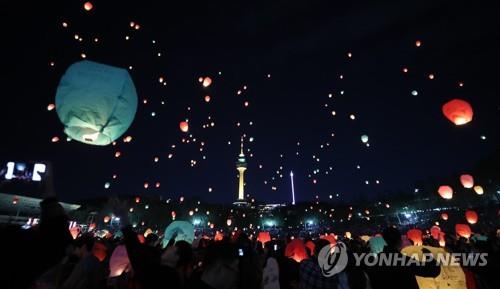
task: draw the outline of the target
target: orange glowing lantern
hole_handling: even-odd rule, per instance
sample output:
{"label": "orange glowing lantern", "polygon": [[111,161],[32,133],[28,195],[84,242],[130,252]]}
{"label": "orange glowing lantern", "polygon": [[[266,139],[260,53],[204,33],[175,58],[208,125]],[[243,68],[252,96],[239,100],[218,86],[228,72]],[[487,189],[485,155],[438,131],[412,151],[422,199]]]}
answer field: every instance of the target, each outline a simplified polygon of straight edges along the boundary
{"label": "orange glowing lantern", "polygon": [[468,174],[464,174],[460,176],[461,185],[462,184],[464,188],[473,188],[474,184],[474,181],[473,176],[472,176]]}
{"label": "orange glowing lantern", "polygon": [[136,197],[135,200],[136,203],[139,203],[140,201],[140,197]]}
{"label": "orange glowing lantern", "polygon": [[442,110],[443,114],[452,122],[456,125],[463,125],[471,121],[473,117],[473,110],[470,104],[464,100],[458,99],[454,99],[443,105]]}
{"label": "orange glowing lantern", "polygon": [[465,213],[465,215],[466,219],[469,224],[476,224],[478,220],[478,216],[476,212],[472,210],[467,210]]}
{"label": "orange glowing lantern", "polygon": [[308,258],[306,249],[304,243],[301,239],[293,239],[286,247],[285,252],[285,256],[294,260],[299,263],[303,260]]}
{"label": "orange glowing lantern", "polygon": [[209,95],[206,95],[204,98],[205,102],[208,102],[206,103],[210,102],[211,98]]}
{"label": "orange glowing lantern", "polygon": [[202,83],[203,87],[207,87],[211,85],[212,81],[213,80],[209,77],[204,77]]}
{"label": "orange glowing lantern", "polygon": [[477,193],[475,194],[482,195],[484,194],[484,191],[482,187],[482,186],[477,185],[475,186],[474,187],[474,191]]}
{"label": "orange glowing lantern", "polygon": [[110,221],[110,217],[109,216],[105,216],[103,221],[105,222],[103,223],[108,223]]}
{"label": "orange glowing lantern", "polygon": [[224,235],[220,232],[218,231],[217,231],[214,238],[215,241],[219,241],[223,240]]}
{"label": "orange glowing lantern", "polygon": [[76,226],[69,229],[71,235],[73,239],[76,239],[80,233],[80,227]]}
{"label": "orange glowing lantern", "polygon": [[468,238],[470,237],[472,233],[470,228],[469,225],[465,224],[456,224],[455,227],[456,234],[461,237]]}
{"label": "orange glowing lantern", "polygon": [[414,246],[420,246],[423,244],[422,235],[422,231],[418,229],[410,229],[407,233],[407,235],[408,239],[412,241]]}
{"label": "orange glowing lantern", "polygon": [[180,122],[179,126],[181,131],[184,132],[188,132],[189,128],[188,122],[184,121],[183,121],[181,122]]}
{"label": "orange glowing lantern", "polygon": [[442,248],[443,247],[446,245],[445,237],[445,233],[444,232],[440,232],[439,237],[439,244]]}
{"label": "orange glowing lantern", "polygon": [[449,186],[440,186],[438,190],[439,195],[444,199],[452,199],[453,195],[453,189]]}
{"label": "orange glowing lantern", "polygon": [[447,219],[448,221],[448,217],[449,217],[447,213],[442,213],[441,216],[442,219],[446,221]]}
{"label": "orange glowing lantern", "polygon": [[261,242],[263,246],[266,242],[267,242],[271,241],[271,237],[269,232],[265,231],[260,231],[258,235],[257,240]]}

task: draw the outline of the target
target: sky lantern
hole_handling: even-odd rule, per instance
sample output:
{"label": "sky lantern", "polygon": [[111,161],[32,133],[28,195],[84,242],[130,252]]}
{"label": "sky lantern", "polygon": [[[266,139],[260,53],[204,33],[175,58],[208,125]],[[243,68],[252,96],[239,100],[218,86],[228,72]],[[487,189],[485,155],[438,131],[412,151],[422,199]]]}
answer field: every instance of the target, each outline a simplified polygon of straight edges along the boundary
{"label": "sky lantern", "polygon": [[232,220],[231,219],[227,219],[226,222],[227,226],[231,226],[232,222]]}
{"label": "sky lantern", "polygon": [[173,221],[165,230],[164,237],[162,241],[162,246],[165,247],[173,236],[176,235],[175,242],[183,240],[191,244],[195,240],[194,231],[194,227],[192,223],[185,221]]}
{"label": "sky lantern", "polygon": [[206,95],[204,98],[205,102],[208,102],[206,103],[210,102],[211,98],[209,95]]}
{"label": "sky lantern", "polygon": [[48,111],[52,111],[55,107],[55,104],[52,103],[48,105],[47,108]]}
{"label": "sky lantern", "polygon": [[93,4],[89,1],[87,2],[85,2],[84,5],[84,9],[87,11],[89,11],[93,9]]}
{"label": "sky lantern", "polygon": [[351,239],[352,235],[351,232],[347,231],[345,233],[345,237],[349,239]]}
{"label": "sky lantern", "polygon": [[331,245],[334,246],[337,244],[337,240],[335,235],[333,234],[326,234],[322,236],[321,235],[321,239],[324,239],[330,242]]}
{"label": "sky lantern", "polygon": [[189,128],[188,122],[184,121],[183,121],[181,122],[180,122],[179,126],[181,131],[184,132],[188,132]]}
{"label": "sky lantern", "polygon": [[80,233],[80,227],[78,226],[76,226],[69,229],[71,235],[73,239],[76,239]]}
{"label": "sky lantern", "polygon": [[138,100],[134,84],[127,70],[90,61],[80,61],[71,65],[62,77],[56,92],[55,105],[58,116],[64,127],[64,132],[71,138],[84,143],[103,146],[111,143],[123,135],[132,123],[136,113]]}
{"label": "sky lantern", "polygon": [[464,188],[472,188],[474,185],[474,181],[473,176],[472,176],[468,174],[464,174],[460,176],[461,185],[462,184]]}
{"label": "sky lantern", "polygon": [[314,255],[315,247],[314,241],[313,243],[310,239],[309,241],[306,242],[305,245],[306,248],[309,249],[311,255]]}
{"label": "sky lantern", "polygon": [[224,236],[221,232],[217,231],[214,237],[215,242],[216,241],[220,241],[223,240]]}
{"label": "sky lantern", "polygon": [[261,242],[264,247],[264,245],[265,243],[271,241],[271,237],[269,232],[267,231],[260,231],[258,235],[257,240]]}
{"label": "sky lantern", "polygon": [[114,250],[111,256],[109,261],[110,277],[116,277],[122,275],[122,273],[127,272],[130,270],[131,266],[125,246],[126,245],[118,245]]}
{"label": "sky lantern", "polygon": [[452,199],[453,195],[453,190],[450,186],[442,185],[444,186],[440,186],[438,190],[439,195],[444,199]]}
{"label": "sky lantern", "polygon": [[211,85],[212,83],[212,79],[209,77],[204,77],[202,83],[203,87],[207,87]]}
{"label": "sky lantern", "polygon": [[467,210],[465,213],[465,215],[466,219],[469,224],[476,224],[478,220],[478,216],[476,212],[472,210]]}
{"label": "sky lantern", "polygon": [[431,235],[434,239],[439,240],[439,237],[441,232],[441,228],[438,226],[435,226],[431,227],[430,231]]}
{"label": "sky lantern", "polygon": [[363,143],[367,143],[369,139],[370,138],[366,135],[362,135],[361,138],[361,139]]}
{"label": "sky lantern", "polygon": [[139,203],[140,201],[140,197],[136,197],[135,199],[135,203]]}
{"label": "sky lantern", "polygon": [[176,217],[176,212],[175,211],[171,211],[171,216],[174,221]]}
{"label": "sky lantern", "polygon": [[105,222],[103,223],[108,223],[110,221],[110,217],[109,216],[105,216],[103,220]]}
{"label": "sky lantern", "polygon": [[469,225],[465,224],[456,224],[455,227],[456,234],[461,237],[468,238],[471,236],[471,232],[472,233],[470,228]]}
{"label": "sky lantern", "polygon": [[285,252],[285,256],[294,260],[299,263],[303,260],[308,258],[307,252],[304,243],[301,239],[293,239],[286,247]]}
{"label": "sky lantern", "polygon": [[408,239],[412,241],[413,243],[413,245],[420,246],[423,244],[422,235],[422,231],[418,229],[410,229],[409,231],[408,229],[407,235]]}
{"label": "sky lantern", "polygon": [[418,39],[415,43],[416,48],[417,47],[420,47],[422,44],[423,43],[419,40]]}
{"label": "sky lantern", "polygon": [[475,186],[474,187],[474,191],[477,193],[475,194],[482,195],[484,194],[484,191],[482,187],[483,186],[477,185]]}
{"label": "sky lantern", "polygon": [[464,100],[458,99],[453,99],[443,105],[442,110],[443,114],[452,122],[456,125],[463,125],[471,121],[473,117],[473,110],[470,104]]}
{"label": "sky lantern", "polygon": [[441,216],[442,219],[446,221],[447,219],[448,221],[448,217],[449,217],[447,213],[442,213]]}

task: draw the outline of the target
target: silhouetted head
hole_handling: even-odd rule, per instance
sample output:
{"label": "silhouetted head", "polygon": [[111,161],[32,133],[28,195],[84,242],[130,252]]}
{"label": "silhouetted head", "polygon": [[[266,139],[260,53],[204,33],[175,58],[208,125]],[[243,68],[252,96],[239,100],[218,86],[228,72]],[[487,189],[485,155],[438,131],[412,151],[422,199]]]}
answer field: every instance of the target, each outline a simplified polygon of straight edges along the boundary
{"label": "silhouetted head", "polygon": [[398,249],[398,251],[402,244],[401,235],[400,231],[398,229],[394,227],[387,227],[382,233],[382,235],[387,244],[387,248],[388,247],[392,249]]}

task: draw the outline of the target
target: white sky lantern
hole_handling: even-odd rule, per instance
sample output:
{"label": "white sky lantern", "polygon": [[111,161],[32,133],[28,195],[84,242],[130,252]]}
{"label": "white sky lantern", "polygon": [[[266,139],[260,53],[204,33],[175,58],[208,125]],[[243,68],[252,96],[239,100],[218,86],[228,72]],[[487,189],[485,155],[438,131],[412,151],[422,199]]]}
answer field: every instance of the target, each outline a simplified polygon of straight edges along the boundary
{"label": "white sky lantern", "polygon": [[80,61],[70,66],[62,77],[56,92],[56,110],[59,118],[65,127],[64,132],[71,138],[84,143],[95,145],[108,145],[121,136],[129,127],[134,119],[137,107],[137,94],[132,80],[127,70],[89,61]]}
{"label": "white sky lantern", "polygon": [[362,135],[361,138],[361,140],[363,143],[367,143],[369,139],[370,138],[366,135]]}

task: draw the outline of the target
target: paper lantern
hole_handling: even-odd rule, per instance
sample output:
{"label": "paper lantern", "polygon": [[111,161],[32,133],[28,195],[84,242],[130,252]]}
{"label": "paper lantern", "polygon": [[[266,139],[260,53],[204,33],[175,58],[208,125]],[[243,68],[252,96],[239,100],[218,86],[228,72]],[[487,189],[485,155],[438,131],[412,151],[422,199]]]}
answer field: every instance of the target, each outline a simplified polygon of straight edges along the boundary
{"label": "paper lantern", "polygon": [[71,235],[73,239],[76,239],[80,233],[80,231],[81,231],[79,226],[76,226],[69,229]]}
{"label": "paper lantern", "polygon": [[[424,289],[432,288],[434,289],[438,288],[459,289],[467,289],[465,275],[463,269],[459,266],[452,266],[440,265],[440,274],[435,278],[415,276],[419,288]],[[435,247],[427,246],[410,246],[402,249],[401,252],[408,256],[418,256],[418,260],[422,260],[423,254],[422,249],[425,248],[431,252],[435,256],[440,255],[444,256],[448,254],[444,248]],[[390,284],[390,280],[387,280],[388,284]]]}
{"label": "paper lantern", "polygon": [[368,235],[363,235],[359,237],[361,238],[360,239],[364,241],[365,243],[370,242],[368,241],[372,238]]}
{"label": "paper lantern", "polygon": [[303,260],[308,258],[307,252],[303,241],[299,239],[293,239],[286,247],[285,252],[285,256],[294,260],[299,263]]}
{"label": "paper lantern", "polygon": [[215,241],[219,241],[223,240],[224,236],[221,232],[217,231],[214,238]]}
{"label": "paper lantern", "polygon": [[313,242],[310,240],[305,243],[305,247],[309,249],[311,255],[313,256],[315,252],[315,246],[314,242]]}
{"label": "paper lantern", "polygon": [[453,189],[449,186],[443,185],[445,186],[440,186],[438,190],[439,195],[444,199],[452,199],[453,195]]}
{"label": "paper lantern", "polygon": [[144,235],[140,234],[137,234],[137,237],[140,243],[143,244],[145,243],[145,239]]}
{"label": "paper lantern", "polygon": [[191,244],[193,242],[194,238],[194,227],[191,222],[183,221],[173,221],[165,230],[164,237],[162,242],[163,248],[164,246],[165,248],[169,241],[176,232],[177,234],[175,240],[176,242],[182,240],[183,240]]}
{"label": "paper lantern", "polygon": [[204,98],[205,102],[208,102],[206,103],[210,102],[211,98],[209,95],[206,95]]}
{"label": "paper lantern", "polygon": [[383,251],[384,248],[387,244],[384,238],[380,236],[378,236],[370,238],[368,242],[370,249],[371,252],[377,254]]}
{"label": "paper lantern", "polygon": [[456,224],[455,227],[455,231],[457,235],[461,237],[468,238],[471,236],[471,232],[472,233],[470,228],[469,225],[465,224]]}
{"label": "paper lantern", "polygon": [[140,197],[136,197],[135,200],[136,203],[139,203],[140,201]]}
{"label": "paper lantern", "polygon": [[227,219],[226,222],[227,226],[231,226],[232,222],[232,220],[231,219]]}
{"label": "paper lantern", "polygon": [[147,229],[146,230],[143,235],[145,236],[143,237],[146,237],[154,232],[151,230],[153,229],[149,228]]}
{"label": "paper lantern", "polygon": [[137,94],[132,80],[127,70],[90,61],[81,61],[72,64],[61,78],[56,94],[56,110],[59,118],[64,126],[64,131],[70,138],[87,144],[98,145],[108,145],[120,137],[129,127],[134,119],[137,108]]}
{"label": "paper lantern", "polygon": [[271,241],[271,237],[269,232],[265,231],[260,231],[258,235],[257,240],[261,242],[263,246],[266,242],[267,242]]}
{"label": "paper lantern", "polygon": [[443,105],[442,110],[443,114],[452,122],[456,125],[463,125],[471,121],[473,117],[473,110],[470,104],[464,100],[458,99],[453,99]]}
{"label": "paper lantern", "polygon": [[337,242],[336,238],[334,234],[326,234],[322,236],[321,235],[321,239],[324,239],[329,241],[331,245],[335,246],[337,243]]}
{"label": "paper lantern", "polygon": [[109,265],[110,273],[109,277],[116,277],[122,275],[125,271],[125,273],[129,271],[131,268],[130,260],[129,260],[125,245],[118,245],[113,252],[110,258]]}
{"label": "paper lantern", "polygon": [[93,247],[92,250],[92,254],[101,262],[103,262],[105,259],[107,255],[107,248],[103,243],[99,242],[95,242]]}
{"label": "paper lantern", "polygon": [[445,238],[445,234],[444,232],[440,232],[439,237],[439,246],[444,247],[445,247],[446,243]]}
{"label": "paper lantern", "polygon": [[109,216],[105,216],[103,220],[105,222],[103,223],[108,223],[110,221],[110,217]]}
{"label": "paper lantern", "polygon": [[351,239],[351,232],[347,231],[345,233],[345,237],[349,239]]}
{"label": "paper lantern", "polygon": [[211,85],[212,81],[213,80],[209,77],[204,77],[202,83],[203,87],[207,87]]}
{"label": "paper lantern", "polygon": [[448,217],[449,217],[447,213],[442,213],[441,216],[442,219],[446,221],[447,219],[448,221]]}
{"label": "paper lantern", "polygon": [[422,235],[422,231],[418,229],[410,229],[407,233],[407,235],[408,239],[412,241],[414,246],[420,246],[423,244]]}
{"label": "paper lantern", "polygon": [[188,132],[189,128],[188,122],[184,121],[183,121],[181,122],[180,122],[179,126],[181,131],[184,132]]}
{"label": "paper lantern", "polygon": [[434,239],[439,240],[439,235],[440,237],[441,230],[439,226],[435,226],[431,227],[430,231],[431,235]]}
{"label": "paper lantern", "polygon": [[369,139],[370,138],[366,135],[362,135],[361,138],[361,139],[363,143],[367,143]]}
{"label": "paper lantern", "polygon": [[475,186],[474,187],[474,191],[477,193],[475,194],[482,195],[484,194],[484,191],[482,187],[482,186],[477,185]]}
{"label": "paper lantern", "polygon": [[461,185],[462,184],[464,188],[472,188],[474,185],[474,180],[472,176],[468,174],[464,174],[460,176]]}
{"label": "paper lantern", "polygon": [[465,215],[466,219],[469,224],[476,224],[478,220],[478,216],[476,212],[472,210],[467,210],[465,213]]}
{"label": "paper lantern", "polygon": [[87,11],[89,11],[93,9],[93,4],[90,2],[85,2],[84,5],[84,9]]}

